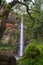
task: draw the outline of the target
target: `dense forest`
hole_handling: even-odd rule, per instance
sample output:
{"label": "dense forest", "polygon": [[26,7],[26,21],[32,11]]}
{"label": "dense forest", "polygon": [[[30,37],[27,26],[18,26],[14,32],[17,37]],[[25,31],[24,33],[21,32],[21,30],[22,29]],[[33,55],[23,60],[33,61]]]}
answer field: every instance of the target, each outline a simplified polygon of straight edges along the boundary
{"label": "dense forest", "polygon": [[[27,65],[25,64],[30,65],[43,65],[43,1],[41,0],[33,0],[35,1],[29,0],[24,0],[22,3],[22,0],[18,1],[19,0],[14,0],[8,3],[7,2],[6,0],[0,0],[0,61],[3,61],[1,62],[0,63],[0,65],[5,65],[3,64],[8,65]],[[24,49],[21,49],[22,54],[20,57],[19,53],[20,55],[20,47]],[[20,46],[20,42],[21,44],[23,46]],[[9,60],[9,64],[7,63]],[[21,33],[22,36],[20,36]],[[23,16],[23,20],[22,18]]]}

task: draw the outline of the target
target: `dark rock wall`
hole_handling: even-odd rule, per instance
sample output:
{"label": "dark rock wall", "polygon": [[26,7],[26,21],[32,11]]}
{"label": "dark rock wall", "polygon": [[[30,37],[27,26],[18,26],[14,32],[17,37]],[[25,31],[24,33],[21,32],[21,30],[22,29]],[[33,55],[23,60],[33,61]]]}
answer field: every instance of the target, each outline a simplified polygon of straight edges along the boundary
{"label": "dark rock wall", "polygon": [[0,55],[0,65],[16,65],[16,61],[15,57],[11,56],[10,57],[2,55]]}

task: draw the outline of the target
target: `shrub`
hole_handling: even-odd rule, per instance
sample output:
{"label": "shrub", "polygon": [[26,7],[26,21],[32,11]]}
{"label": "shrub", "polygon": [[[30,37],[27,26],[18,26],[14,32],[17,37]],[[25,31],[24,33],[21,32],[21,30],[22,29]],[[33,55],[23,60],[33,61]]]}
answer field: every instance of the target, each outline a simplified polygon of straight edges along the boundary
{"label": "shrub", "polygon": [[43,44],[38,44],[32,43],[28,45],[25,49],[25,51],[22,58],[19,60],[18,65],[43,65]]}

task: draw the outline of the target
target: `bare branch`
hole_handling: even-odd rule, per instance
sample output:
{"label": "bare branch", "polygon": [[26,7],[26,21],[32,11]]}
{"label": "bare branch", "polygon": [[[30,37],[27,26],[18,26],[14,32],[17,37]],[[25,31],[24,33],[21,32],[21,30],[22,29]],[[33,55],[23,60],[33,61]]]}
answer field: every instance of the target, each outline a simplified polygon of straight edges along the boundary
{"label": "bare branch", "polygon": [[31,10],[37,13],[39,13],[39,11],[31,9],[29,9],[28,5],[25,4],[25,3],[18,1],[13,1],[10,3],[8,4],[12,7],[11,8],[17,3],[21,4],[27,7],[27,14],[29,10]]}
{"label": "bare branch", "polygon": [[[31,14],[28,10],[28,6],[27,9],[28,14],[35,24],[35,20],[31,15]],[[32,28],[34,25],[33,23],[33,25]]]}
{"label": "bare branch", "polygon": [[[11,8],[17,3],[21,4],[25,6],[26,6],[27,10],[27,12],[30,17],[33,21],[35,24],[35,20],[31,15],[29,11],[30,9],[27,7],[29,6],[24,3],[19,1],[14,1],[10,3],[9,3],[11,7]],[[30,10],[34,11],[38,13],[38,11],[36,10],[32,10],[32,9]]]}

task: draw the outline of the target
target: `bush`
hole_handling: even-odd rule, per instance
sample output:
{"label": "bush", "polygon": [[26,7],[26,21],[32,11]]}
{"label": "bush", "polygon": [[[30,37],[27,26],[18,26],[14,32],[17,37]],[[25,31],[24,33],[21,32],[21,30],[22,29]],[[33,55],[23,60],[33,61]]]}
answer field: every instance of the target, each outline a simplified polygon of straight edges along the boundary
{"label": "bush", "polygon": [[25,49],[25,51],[22,58],[20,59],[18,65],[43,65],[43,44],[39,44],[31,43],[33,44],[29,44]]}

